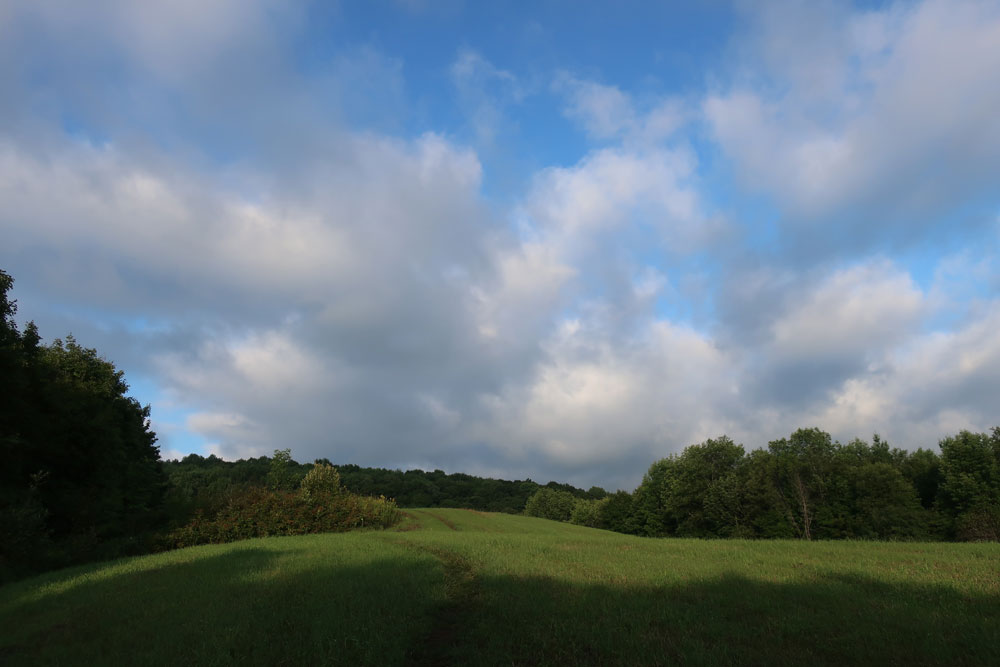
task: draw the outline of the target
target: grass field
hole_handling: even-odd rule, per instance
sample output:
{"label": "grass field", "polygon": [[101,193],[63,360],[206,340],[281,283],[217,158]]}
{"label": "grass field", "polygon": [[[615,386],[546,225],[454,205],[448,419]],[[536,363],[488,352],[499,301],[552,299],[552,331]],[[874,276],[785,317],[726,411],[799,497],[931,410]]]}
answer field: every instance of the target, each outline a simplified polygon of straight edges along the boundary
{"label": "grass field", "polygon": [[1000,545],[837,542],[653,540],[631,537],[532,518],[454,510],[412,510],[399,530],[267,539],[201,547],[56,572],[0,588],[0,664],[242,664],[503,665],[535,664],[1000,665]]}

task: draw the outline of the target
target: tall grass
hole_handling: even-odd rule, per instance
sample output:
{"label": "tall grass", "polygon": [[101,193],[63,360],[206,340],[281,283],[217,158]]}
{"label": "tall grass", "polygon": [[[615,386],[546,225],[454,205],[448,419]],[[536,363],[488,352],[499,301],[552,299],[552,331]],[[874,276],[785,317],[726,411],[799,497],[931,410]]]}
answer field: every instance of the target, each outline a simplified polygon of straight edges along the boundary
{"label": "tall grass", "polygon": [[1000,664],[1000,544],[658,540],[633,537],[534,518],[435,509],[410,511],[396,530],[267,539],[196,548],[50,574],[0,589],[0,662],[7,664],[379,664],[563,665],[567,664],[968,665]]}
{"label": "tall grass", "polygon": [[477,575],[476,598],[448,655],[454,664],[823,664],[1000,665],[1000,545],[990,544],[765,541],[652,539],[625,536],[539,519],[499,516],[488,520],[468,513],[435,511],[453,522],[458,531],[410,532],[406,538],[433,551],[447,550],[472,563]]}
{"label": "tall grass", "polygon": [[0,663],[8,665],[306,665],[323,664],[356,665],[399,664],[426,627],[433,609],[444,601],[443,566],[432,554],[376,540],[366,533],[254,539],[233,544],[201,546],[107,564],[75,568],[12,584],[0,590]]}

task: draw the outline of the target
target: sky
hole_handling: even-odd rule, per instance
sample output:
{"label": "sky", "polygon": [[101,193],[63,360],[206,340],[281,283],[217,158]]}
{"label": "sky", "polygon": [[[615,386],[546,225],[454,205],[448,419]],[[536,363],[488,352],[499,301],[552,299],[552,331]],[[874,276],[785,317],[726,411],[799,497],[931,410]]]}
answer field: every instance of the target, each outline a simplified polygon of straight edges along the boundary
{"label": "sky", "polygon": [[814,425],[844,442],[878,433],[894,446],[935,448],[941,438],[964,429],[986,431],[1000,418],[1000,3],[959,0],[911,2],[560,2],[197,0],[134,3],[129,0],[0,0],[0,266],[14,277],[19,323],[35,320],[46,342],[70,333],[124,370],[132,395],[150,407],[163,458],[214,454],[230,460],[290,448],[296,460],[422,469],[631,489],[654,461],[723,433],[750,449]]}

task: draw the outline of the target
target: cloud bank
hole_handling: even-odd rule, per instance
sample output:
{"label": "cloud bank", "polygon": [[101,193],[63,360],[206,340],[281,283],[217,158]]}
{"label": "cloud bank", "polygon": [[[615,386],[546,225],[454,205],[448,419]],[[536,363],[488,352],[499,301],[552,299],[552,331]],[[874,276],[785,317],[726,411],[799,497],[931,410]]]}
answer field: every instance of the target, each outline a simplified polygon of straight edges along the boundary
{"label": "cloud bank", "polygon": [[[0,11],[0,182],[1,265],[15,276],[23,316],[37,319],[46,337],[72,332],[119,364],[149,392],[165,452],[182,454],[193,446],[233,459],[291,446],[295,458],[434,469],[631,488],[653,460],[723,432],[753,447],[801,426],[817,425],[844,439],[879,432],[901,447],[933,446],[945,433],[994,426],[1000,386],[999,197],[992,174],[999,173],[1000,14],[993,3],[917,3],[870,10],[805,2],[746,12],[702,90],[630,90],[589,71],[521,71],[458,42],[435,70],[457,116],[433,114],[408,87],[418,65],[375,44],[356,44],[309,61],[309,5],[204,2],[149,11],[109,0],[82,11],[75,3],[2,4]],[[549,122],[569,136],[561,159],[509,180],[488,159],[505,140],[518,150]],[[511,195],[495,196],[496,181],[523,183]]]}

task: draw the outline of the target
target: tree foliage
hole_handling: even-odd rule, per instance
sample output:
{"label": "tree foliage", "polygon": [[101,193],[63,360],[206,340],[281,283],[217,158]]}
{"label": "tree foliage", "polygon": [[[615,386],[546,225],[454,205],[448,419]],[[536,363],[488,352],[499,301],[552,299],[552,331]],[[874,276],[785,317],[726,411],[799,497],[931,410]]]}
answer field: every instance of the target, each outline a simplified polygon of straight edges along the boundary
{"label": "tree foliage", "polygon": [[990,434],[961,431],[958,435],[941,440],[941,480],[938,488],[941,504],[960,515],[976,508],[1000,503],[1000,426]]}
{"label": "tree foliage", "polygon": [[573,513],[577,499],[570,492],[543,487],[527,500],[524,515],[560,521],[569,521]]}
{"label": "tree foliage", "polygon": [[325,463],[316,463],[301,481],[299,493],[301,498],[308,503],[319,503],[332,500],[341,494],[343,490],[341,486],[340,476],[337,470],[332,465]]}
{"label": "tree foliage", "polygon": [[[892,447],[876,434],[870,443],[857,439],[842,445],[817,428],[802,429],[750,452],[723,436],[690,446],[681,453],[654,462],[632,495],[622,490],[606,497],[596,508],[578,500],[569,517],[570,522],[648,536],[903,540],[926,539],[1000,540],[1000,427],[990,434],[963,432],[940,441],[941,456],[926,448],[910,452]],[[530,505],[544,507],[541,496]]]}
{"label": "tree foliage", "polygon": [[7,296],[14,280],[0,270],[0,438],[0,453],[4,461],[0,491],[0,568],[10,576],[27,571],[94,558],[144,550],[144,536],[161,522],[165,480],[149,419],[150,409],[127,395],[128,387],[122,372],[95,351],[79,345],[71,335],[42,346],[36,326],[30,322],[22,334],[15,324],[16,303]]}
{"label": "tree foliage", "polygon": [[608,500],[606,496],[600,500],[585,498],[576,498],[570,518],[570,522],[576,525],[598,528],[603,527],[601,520],[602,510],[603,506],[607,504]]}
{"label": "tree foliage", "polygon": [[[609,494],[597,486],[586,491],[565,484],[485,479],[462,474],[389,470],[348,465],[337,466],[344,492],[401,497],[400,507],[437,506],[516,512],[644,536],[834,539],[987,539],[1000,529],[993,470],[998,434],[962,434],[941,441],[942,456],[926,448],[910,452],[895,448],[875,434],[870,443],[860,440],[839,444],[822,430],[802,428],[764,448],[749,450],[722,435],[653,463],[635,491]],[[199,508],[206,513],[218,512],[232,496],[254,486],[266,486],[276,463],[269,457],[229,462],[213,457],[190,456],[164,464],[170,480],[168,498],[172,514],[183,519]],[[312,471],[330,461],[301,465],[279,450],[278,463],[294,489]]]}
{"label": "tree foliage", "polygon": [[[512,513],[523,513],[528,498],[543,486],[531,480],[513,481],[483,478],[461,473],[448,474],[442,471],[398,470],[364,467],[352,464],[336,465],[344,490],[366,496],[384,496],[394,498],[400,507],[453,507]],[[165,461],[164,466],[170,481],[167,497],[169,512],[177,521],[182,521],[197,509],[216,512],[232,493],[254,485],[268,485],[274,459],[266,457],[226,461],[214,456],[204,457],[192,454],[179,461]],[[332,465],[328,459],[317,459],[315,464],[299,463],[289,459],[281,464],[289,477],[284,488],[294,489],[316,464]],[[569,492],[575,498],[600,499],[608,494],[598,486],[585,491],[567,484],[549,482],[544,488]]]}
{"label": "tree foliage", "polygon": [[288,491],[294,488],[297,482],[297,478],[290,468],[293,463],[290,447],[285,449],[276,449],[269,465],[269,469],[267,475],[267,485],[270,489],[278,491]]}

